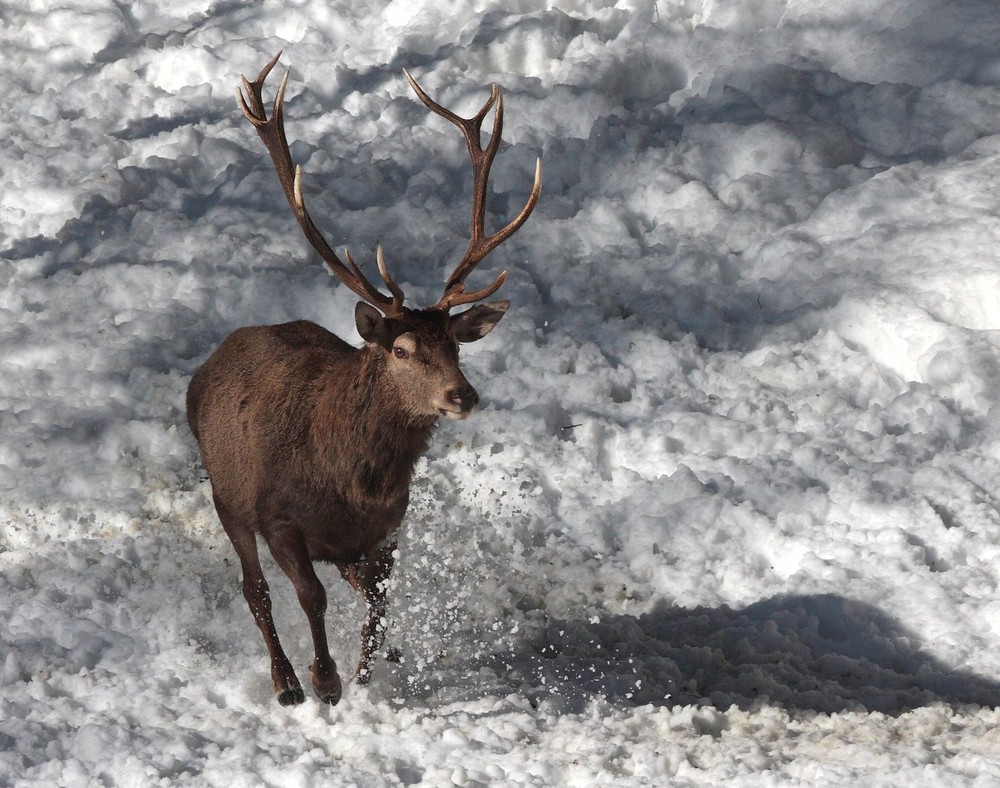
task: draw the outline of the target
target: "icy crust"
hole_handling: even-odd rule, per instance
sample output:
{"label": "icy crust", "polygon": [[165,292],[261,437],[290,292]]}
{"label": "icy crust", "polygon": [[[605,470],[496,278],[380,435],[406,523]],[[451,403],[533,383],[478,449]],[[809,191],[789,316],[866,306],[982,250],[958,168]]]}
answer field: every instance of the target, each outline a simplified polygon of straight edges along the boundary
{"label": "icy crust", "polygon": [[[966,785],[1000,783],[1000,604],[998,600],[1000,321],[1000,21],[991,2],[645,0],[444,4],[438,0],[232,4],[28,0],[3,11],[0,69],[0,528],[0,785],[179,784],[231,785]],[[237,326],[309,318],[354,341],[353,295],[333,282],[300,238],[259,140],[237,111],[234,89],[279,50],[291,75],[285,104],[289,135],[311,210],[332,241],[371,267],[377,242],[414,303],[432,303],[468,238],[468,167],[458,134],[414,100],[400,72],[408,67],[437,98],[468,115],[501,83],[508,113],[487,224],[498,227],[526,198],[537,154],[544,158],[544,195],[530,223],[484,264],[483,280],[506,267],[512,308],[494,335],[464,351],[464,368],[485,399],[474,419],[441,426],[417,472],[390,599],[389,643],[403,661],[378,663],[371,687],[348,686],[340,706],[277,707],[268,685],[265,652],[239,590],[239,565],[218,525],[183,410],[189,376]],[[343,667],[356,661],[362,609],[334,571],[326,567],[333,655]],[[290,586],[268,562],[280,635],[302,676],[311,655],[306,625]]]}

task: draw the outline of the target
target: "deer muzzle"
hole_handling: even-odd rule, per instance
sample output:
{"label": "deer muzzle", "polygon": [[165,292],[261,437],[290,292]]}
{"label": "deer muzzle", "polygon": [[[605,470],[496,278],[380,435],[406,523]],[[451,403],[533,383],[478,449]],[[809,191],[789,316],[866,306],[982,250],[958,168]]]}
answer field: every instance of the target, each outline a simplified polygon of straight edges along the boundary
{"label": "deer muzzle", "polygon": [[439,410],[440,414],[446,418],[461,420],[469,416],[477,408],[479,401],[479,395],[473,387],[467,383],[450,389],[445,392],[445,403]]}

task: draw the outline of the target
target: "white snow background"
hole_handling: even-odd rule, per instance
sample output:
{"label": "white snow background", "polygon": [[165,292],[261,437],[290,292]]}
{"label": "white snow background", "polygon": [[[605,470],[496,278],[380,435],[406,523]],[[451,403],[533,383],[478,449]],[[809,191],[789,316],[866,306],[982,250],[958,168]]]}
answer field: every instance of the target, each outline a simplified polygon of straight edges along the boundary
{"label": "white snow background", "polygon": [[[299,0],[240,2],[121,0],[21,0],[0,10],[0,786],[265,785],[1000,785],[1000,68],[1000,15],[993,0]],[[390,599],[390,644],[403,652],[399,665],[379,660],[369,688],[349,684],[339,706],[279,707],[272,694],[263,644],[240,592],[239,564],[217,522],[182,405],[189,377],[226,334],[241,326],[309,317],[354,342],[353,295],[333,279],[299,234],[262,144],[236,107],[235,87],[283,49],[266,97],[289,68],[286,124],[313,214],[336,247],[347,245],[371,272],[377,242],[414,304],[433,303],[468,237],[469,163],[458,131],[417,102],[401,74],[405,66],[442,102],[471,115],[496,81],[506,90],[507,125],[492,179],[489,226],[505,223],[526,199],[536,155],[544,160],[543,198],[527,226],[483,263],[470,282],[485,284],[506,267],[511,312],[489,338],[464,350],[464,368],[485,404],[468,422],[441,424],[417,473]],[[361,603],[327,566],[333,656],[346,668],[358,655]],[[279,632],[300,671],[312,659],[308,630],[289,583],[268,558]]]}

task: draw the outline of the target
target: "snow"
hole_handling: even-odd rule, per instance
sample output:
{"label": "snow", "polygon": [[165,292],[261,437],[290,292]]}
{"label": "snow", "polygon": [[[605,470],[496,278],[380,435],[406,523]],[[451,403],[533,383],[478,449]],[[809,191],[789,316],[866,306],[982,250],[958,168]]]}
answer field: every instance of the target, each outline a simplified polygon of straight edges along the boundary
{"label": "snow", "polygon": [[[457,8],[441,0],[257,2],[25,0],[0,14],[0,170],[0,761],[0,785],[826,785],[1000,785],[1000,427],[1000,18],[990,0],[477,0]],[[468,238],[469,167],[458,133],[414,99],[401,72],[406,67],[440,101],[470,114],[497,81],[506,90],[505,142],[494,169],[489,224],[505,222],[528,196],[536,155],[544,160],[543,198],[528,225],[484,262],[476,283],[507,267],[511,311],[490,337],[465,349],[463,367],[485,402],[469,421],[442,423],[418,468],[390,595],[390,640],[402,662],[378,661],[370,687],[347,684],[341,704],[280,707],[273,699],[263,645],[240,592],[239,564],[218,523],[183,408],[187,381],[220,340],[238,326],[310,318],[356,343],[352,294],[329,277],[298,232],[262,146],[236,106],[235,87],[281,49],[290,74],[285,117],[311,210],[332,241],[372,268],[377,242],[413,303],[432,303]],[[362,606],[332,568],[324,567],[333,654],[343,668],[357,659]],[[308,630],[289,583],[267,559],[278,629],[301,675],[312,656]]]}

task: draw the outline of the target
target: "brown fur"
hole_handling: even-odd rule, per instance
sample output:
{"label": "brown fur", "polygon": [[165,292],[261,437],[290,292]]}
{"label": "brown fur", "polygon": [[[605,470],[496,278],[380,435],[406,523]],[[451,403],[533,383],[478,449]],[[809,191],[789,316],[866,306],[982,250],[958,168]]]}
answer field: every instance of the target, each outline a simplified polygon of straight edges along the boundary
{"label": "brown fur", "polygon": [[359,350],[317,325],[306,321],[239,329],[227,338],[192,379],[187,396],[188,418],[208,472],[218,515],[242,563],[244,594],[269,650],[275,691],[281,704],[302,702],[305,695],[275,632],[269,595],[257,553],[257,536],[264,540],[280,567],[291,579],[310,624],[316,653],[311,669],[314,688],[322,700],[336,704],[342,687],[327,645],[324,620],[326,593],[313,568],[314,561],[332,562],[367,601],[369,610],[362,636],[362,651],[356,674],[361,683],[369,678],[373,655],[382,644],[386,581],[394,561],[395,533],[406,511],[412,469],[428,442],[439,415],[462,419],[474,409],[479,398],[458,367],[458,342],[476,340],[491,329],[507,309],[507,302],[479,305],[453,317],[440,310],[409,311],[388,319],[366,304],[358,304],[358,328],[369,341]]}

